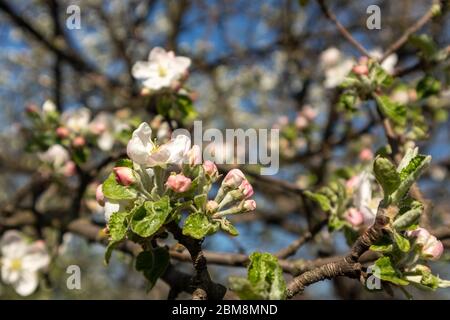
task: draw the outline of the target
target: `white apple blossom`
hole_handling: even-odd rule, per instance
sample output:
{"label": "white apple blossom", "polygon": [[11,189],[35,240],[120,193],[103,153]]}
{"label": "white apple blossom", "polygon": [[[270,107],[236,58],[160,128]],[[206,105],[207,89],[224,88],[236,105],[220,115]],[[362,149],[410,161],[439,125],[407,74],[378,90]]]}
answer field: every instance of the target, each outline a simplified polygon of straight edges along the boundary
{"label": "white apple blossom", "polygon": [[89,129],[93,134],[98,136],[97,141],[98,146],[101,150],[106,151],[110,151],[114,145],[115,139],[115,134],[119,133],[123,130],[129,129],[128,124],[119,121],[116,117],[109,113],[104,112],[100,112],[89,124]]}
{"label": "white apple blossom", "polygon": [[[394,68],[398,61],[398,57],[395,53],[390,55],[381,63],[381,67],[388,73],[391,74],[394,72]],[[374,59],[380,59],[383,55],[382,51],[379,49],[375,49],[369,52]]]}
{"label": "white apple blossom", "polygon": [[64,164],[70,160],[70,156],[68,152],[65,148],[58,144],[54,144],[56,145],[51,146],[48,150],[43,153],[39,153],[38,156],[40,160],[51,165],[53,168],[57,169],[63,167]]}
{"label": "white apple blossom", "polygon": [[163,167],[174,164],[180,164],[185,156],[186,156],[190,148],[191,142],[189,137],[184,135],[179,135],[168,142],[160,146],[158,146],[151,140],[152,130],[148,124],[144,122],[133,132],[132,137],[127,146],[127,153],[130,159],[131,159],[138,164],[148,167],[152,167],[159,166]]}
{"label": "white apple blossom", "polygon": [[192,61],[189,58],[175,55],[173,51],[167,51],[164,49],[159,47],[155,47],[150,52],[148,61],[139,61],[135,63],[132,69],[132,74],[135,78],[143,81],[143,86],[151,90],[159,90],[163,88],[167,88],[172,86],[184,76],[185,76]]}
{"label": "white apple blossom", "polygon": [[336,87],[341,84],[352,69],[355,62],[353,59],[345,57],[337,48],[331,47],[324,51],[320,56],[320,65],[325,75],[324,87],[328,88],[332,88]]}
{"label": "white apple blossom", "polygon": [[353,195],[353,201],[356,208],[362,213],[364,220],[364,225],[369,226],[374,223],[377,211],[378,205],[381,199],[372,197],[372,187],[373,177],[369,172],[364,171],[356,177],[356,182]]}
{"label": "white apple blossom", "polygon": [[42,106],[42,109],[45,114],[53,112],[57,111],[56,110],[56,106],[53,101],[49,100],[46,100]]}
{"label": "white apple blossom", "polygon": [[64,112],[61,116],[61,120],[62,124],[70,130],[75,133],[80,133],[87,130],[91,116],[90,110],[84,107],[77,109],[72,109]]}
{"label": "white apple blossom", "polygon": [[0,243],[1,251],[1,275],[3,283],[12,285],[16,292],[22,296],[27,296],[33,293],[37,288],[39,283],[38,272],[48,266],[50,259],[43,242],[39,241],[29,244],[24,240],[20,233],[11,230],[6,232],[3,236]]}

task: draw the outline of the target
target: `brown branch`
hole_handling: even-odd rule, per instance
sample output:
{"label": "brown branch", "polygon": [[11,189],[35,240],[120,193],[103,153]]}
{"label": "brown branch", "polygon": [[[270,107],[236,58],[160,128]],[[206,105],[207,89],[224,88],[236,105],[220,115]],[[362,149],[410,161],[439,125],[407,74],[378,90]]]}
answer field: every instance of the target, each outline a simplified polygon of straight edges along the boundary
{"label": "brown branch", "polygon": [[408,40],[410,36],[423,27],[427,22],[433,18],[434,14],[435,5],[439,5],[440,0],[433,0],[432,4],[426,13],[414,24],[407,29],[395,42],[390,45],[381,58],[379,62],[383,62],[387,57],[401,48]]}
{"label": "brown branch", "polygon": [[301,274],[293,279],[287,286],[287,297],[291,298],[300,293],[309,285],[325,279],[331,279],[340,276],[346,276],[352,278],[358,278],[361,274],[362,266],[358,261],[362,254],[366,252],[372,244],[384,235],[384,231],[389,219],[385,215],[383,210],[381,208],[374,224],[370,227],[357,239],[348,255],[338,261],[334,261],[321,266]]}
{"label": "brown branch", "polygon": [[361,52],[364,56],[371,57],[370,53],[366,50],[362,44],[355,39],[347,29],[347,28],[342,25],[338,20],[336,16],[331,12],[325,3],[325,0],[317,0],[318,3],[324,15],[335,24],[340,33],[357,49]]}

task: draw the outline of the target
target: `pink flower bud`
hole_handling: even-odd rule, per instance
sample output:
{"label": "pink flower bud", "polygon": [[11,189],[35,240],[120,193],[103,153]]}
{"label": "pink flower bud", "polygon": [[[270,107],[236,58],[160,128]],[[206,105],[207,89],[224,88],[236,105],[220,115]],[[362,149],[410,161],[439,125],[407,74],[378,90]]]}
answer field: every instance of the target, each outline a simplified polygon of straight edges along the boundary
{"label": "pink flower bud", "polygon": [[116,181],[120,184],[126,186],[128,186],[136,182],[136,178],[132,169],[128,167],[114,167],[113,170],[115,174],[116,178]]}
{"label": "pink flower bud", "polygon": [[251,197],[254,193],[253,189],[251,185],[248,181],[249,180],[244,180],[239,187],[239,189],[242,193],[243,194],[245,199],[247,199]]}
{"label": "pink flower bud", "polygon": [[353,226],[356,227],[361,225],[364,221],[364,217],[362,213],[358,210],[357,209],[352,207],[348,209],[345,215],[345,219]]}
{"label": "pink flower bud", "polygon": [[93,134],[95,135],[99,135],[106,131],[106,129],[107,129],[105,124],[100,122],[96,122],[98,123],[93,124],[90,129]]}
{"label": "pink flower bud", "polygon": [[56,130],[56,134],[60,139],[64,139],[68,137],[70,135],[70,131],[65,127],[58,127]]}
{"label": "pink flower bud", "polygon": [[30,104],[25,107],[25,112],[29,114],[34,114],[39,113],[39,108],[34,104]]}
{"label": "pink flower bud", "polygon": [[369,58],[367,56],[363,56],[358,59],[358,64],[361,65],[367,65],[369,61]]}
{"label": "pink flower bud", "polygon": [[207,175],[211,177],[216,175],[218,172],[217,165],[216,167],[215,163],[209,160],[206,160],[203,164],[203,168],[206,174]]}
{"label": "pink flower bud", "polygon": [[104,206],[105,204],[105,198],[104,194],[102,190],[103,186],[102,184],[101,184],[97,186],[96,191],[96,199],[98,203],[100,206]]}
{"label": "pink flower bud", "polygon": [[370,161],[372,160],[374,155],[373,155],[372,151],[368,148],[363,148],[359,154],[359,159],[362,161]]}
{"label": "pink flower bud", "polygon": [[298,114],[295,120],[295,124],[297,128],[301,130],[305,129],[308,125],[308,121],[305,116],[301,115],[303,114]]}
{"label": "pink flower bud", "polygon": [[434,261],[439,259],[443,253],[444,249],[442,242],[438,240],[435,236],[431,235],[428,240],[428,241],[422,250],[422,255],[426,258],[430,260]]}
{"label": "pink flower bud", "polygon": [[173,175],[169,176],[166,183],[166,187],[172,190],[177,193],[180,193],[188,191],[190,187],[192,182],[191,179],[181,174],[176,174],[178,175]]}
{"label": "pink flower bud", "polygon": [[289,123],[289,119],[288,117],[284,115],[285,116],[280,116],[277,121],[279,125],[284,126],[288,125]]}
{"label": "pink flower bud", "polygon": [[71,176],[75,175],[76,171],[76,164],[72,161],[67,161],[63,168],[63,175],[67,177],[71,177]]}
{"label": "pink flower bud", "polygon": [[187,155],[188,157],[189,165],[192,166],[198,165],[202,163],[202,154],[199,146],[197,145],[193,145],[191,149],[189,150]]}
{"label": "pink flower bud", "polygon": [[79,136],[78,136],[74,138],[72,143],[75,148],[80,148],[84,146],[85,146],[86,142],[84,138],[85,137]]}
{"label": "pink flower bud", "polygon": [[209,200],[206,205],[206,210],[209,212],[214,212],[216,211],[218,207],[218,203],[217,202],[213,200]]}
{"label": "pink flower bud", "polygon": [[442,242],[438,240],[435,236],[431,235],[426,229],[420,227],[414,230],[410,231],[406,233],[408,237],[416,238],[415,244],[421,248],[421,256],[426,259],[433,260],[438,260],[441,256],[444,250]]}
{"label": "pink flower bud", "polygon": [[425,246],[427,242],[431,235],[430,234],[426,229],[419,227],[414,230],[410,231],[407,231],[406,235],[411,238],[416,238],[415,240],[415,244],[423,247],[424,246]]}
{"label": "pink flower bud", "polygon": [[246,200],[244,203],[243,208],[244,208],[246,212],[252,211],[256,209],[256,203],[255,201],[251,199],[252,200]]}
{"label": "pink flower bud", "polygon": [[244,180],[246,180],[245,176],[240,169],[231,169],[225,177],[222,183],[223,186],[234,189],[239,187]]}
{"label": "pink flower bud", "polygon": [[355,65],[352,69],[353,73],[357,74],[358,75],[367,75],[369,71],[367,65],[359,64],[357,65]]}
{"label": "pink flower bud", "polygon": [[317,114],[317,111],[309,105],[305,105],[302,110],[301,113],[307,120],[312,121],[316,118]]}

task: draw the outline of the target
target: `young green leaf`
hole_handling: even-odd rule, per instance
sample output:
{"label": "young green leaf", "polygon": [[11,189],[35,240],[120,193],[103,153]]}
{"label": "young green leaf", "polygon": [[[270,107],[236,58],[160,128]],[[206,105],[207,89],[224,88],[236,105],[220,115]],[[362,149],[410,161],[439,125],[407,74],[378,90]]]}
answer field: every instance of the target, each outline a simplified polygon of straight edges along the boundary
{"label": "young green leaf", "polygon": [[330,201],[326,196],[319,193],[315,193],[308,191],[306,191],[305,194],[308,198],[314,201],[319,204],[319,205],[324,212],[328,212],[332,209]]}
{"label": "young green leaf", "polygon": [[394,268],[390,259],[388,256],[385,256],[380,258],[375,262],[375,266],[377,270],[376,274],[381,278],[381,280],[387,281],[397,285],[407,285],[410,283],[409,282],[403,279],[401,274]]}
{"label": "young green leaf", "polygon": [[207,216],[203,213],[193,213],[188,216],[184,224],[183,229],[183,234],[191,237],[197,239],[201,239],[214,231],[215,227],[209,220]]}
{"label": "young green leaf", "polygon": [[400,177],[395,167],[388,159],[381,157],[377,157],[374,162],[374,172],[376,179],[383,189],[385,196],[386,197],[390,195],[397,189],[400,184]]}
{"label": "young green leaf", "polygon": [[390,119],[395,123],[402,126],[406,125],[406,107],[403,105],[395,102],[391,100],[388,96],[382,95],[374,95],[380,110],[384,116]]}
{"label": "young green leaf", "polygon": [[164,224],[171,210],[169,199],[167,196],[155,202],[150,201],[146,201],[142,207],[134,213],[131,222],[131,228],[134,232],[142,237],[150,237],[160,229]]}
{"label": "young green leaf", "polygon": [[108,226],[111,239],[114,241],[118,241],[122,240],[125,236],[127,231],[127,226],[126,221],[127,213],[125,212],[117,212],[112,214],[108,222]]}
{"label": "young green leaf", "polygon": [[241,299],[254,299],[277,300],[284,299],[286,292],[286,284],[283,276],[283,272],[278,263],[278,259],[269,253],[263,253],[255,252],[250,257],[250,263],[248,267],[248,272],[247,279],[243,278],[235,277],[230,278],[230,284],[233,291],[237,292]]}
{"label": "young green leaf", "polygon": [[123,200],[127,199],[129,200],[137,198],[137,191],[131,187],[128,187],[121,185],[116,181],[115,174],[111,173],[108,178],[104,181],[102,189],[105,197],[114,200]]}

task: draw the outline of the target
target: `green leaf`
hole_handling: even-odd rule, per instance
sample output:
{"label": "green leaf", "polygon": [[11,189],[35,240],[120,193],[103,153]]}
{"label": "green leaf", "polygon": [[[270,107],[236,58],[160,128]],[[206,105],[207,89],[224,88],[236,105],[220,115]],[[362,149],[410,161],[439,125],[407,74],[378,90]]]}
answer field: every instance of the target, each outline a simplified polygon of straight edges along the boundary
{"label": "green leaf", "polygon": [[106,249],[104,257],[104,262],[106,265],[109,264],[110,259],[113,251],[114,249],[121,241],[110,241],[107,246]]}
{"label": "green leaf", "polygon": [[328,212],[332,210],[331,204],[329,199],[326,196],[319,193],[314,193],[309,191],[305,191],[305,196],[319,204],[321,208],[324,212]]}
{"label": "green leaf", "polygon": [[394,236],[394,240],[397,246],[401,251],[406,253],[410,251],[410,244],[409,240],[404,237],[397,232],[394,231],[393,236]]}
{"label": "green leaf", "polygon": [[151,270],[153,267],[154,263],[154,259],[153,252],[151,251],[141,251],[136,258],[135,267],[136,270],[138,271]]}
{"label": "green leaf", "polygon": [[131,187],[123,186],[116,182],[115,174],[111,173],[108,178],[104,181],[103,186],[103,192],[106,198],[114,200],[123,200],[127,199],[129,200],[137,198],[137,191]]}
{"label": "green leaf", "polygon": [[387,159],[382,157],[377,157],[374,162],[374,173],[376,178],[378,182],[382,187],[384,192],[385,197],[386,197],[393,193],[397,189],[400,184],[400,177],[397,171],[395,166]]}
{"label": "green leaf", "polygon": [[283,276],[283,272],[278,263],[278,259],[269,253],[263,253],[255,252],[249,257],[250,263],[248,269],[247,279],[235,277],[230,279],[231,288],[239,295],[241,299],[255,299],[276,300],[285,299],[286,289],[286,284]]}
{"label": "green leaf", "polygon": [[431,156],[417,155],[411,159],[411,160],[400,172],[401,183],[397,189],[392,195],[392,200],[393,204],[398,204],[409,190],[412,185],[420,176],[425,170],[428,166],[431,161]]}
{"label": "green leaf", "polygon": [[409,41],[412,45],[416,47],[421,51],[423,56],[427,59],[429,59],[437,53],[438,49],[437,45],[436,44],[432,38],[428,35],[424,34],[418,35],[414,35],[414,34],[409,37]]}
{"label": "green leaf", "polygon": [[385,256],[380,258],[375,262],[375,266],[378,270],[374,273],[379,276],[381,280],[387,281],[397,285],[407,285],[410,283],[402,278],[401,274],[394,268],[391,261],[389,257]]}
{"label": "green leaf", "polygon": [[159,247],[149,251],[144,251],[139,254],[136,259],[135,267],[137,271],[141,271],[149,282],[146,290],[151,290],[154,286],[159,278],[163,275],[167,268],[170,262],[170,257],[168,252],[165,248]]}
{"label": "green leaf", "polygon": [[235,236],[239,235],[239,233],[237,229],[232,225],[230,221],[229,222],[226,218],[222,218],[220,222],[220,228],[224,231],[228,233],[233,236]]}
{"label": "green leaf", "polygon": [[115,167],[124,167],[133,168],[133,161],[129,159],[125,159],[127,158],[123,159],[119,159],[115,164]]}
{"label": "green leaf", "polygon": [[126,218],[128,214],[125,212],[117,212],[112,214],[108,222],[108,226],[110,235],[112,240],[115,241],[119,241],[123,239],[125,237],[127,230]]}
{"label": "green leaf", "polygon": [[388,87],[392,84],[394,79],[393,78],[390,74],[385,71],[383,67],[378,63],[373,63],[370,65],[369,78],[371,79],[376,83],[374,84],[381,86]]}
{"label": "green leaf", "polygon": [[213,224],[209,220],[207,216],[203,213],[193,213],[188,216],[184,224],[183,229],[183,234],[199,240],[203,238],[207,235],[213,232],[215,228]]}
{"label": "green leaf", "polygon": [[430,96],[435,95],[439,93],[441,89],[441,83],[436,79],[431,76],[427,75],[419,81],[416,87],[416,90],[419,98],[426,98]]}
{"label": "green leaf", "polygon": [[421,215],[423,208],[421,205],[420,207],[414,208],[404,213],[400,216],[394,221],[393,226],[395,230],[400,231],[406,230],[413,225],[417,223]]}
{"label": "green leaf", "polygon": [[370,250],[378,252],[387,253],[392,252],[393,248],[392,240],[387,236],[385,236],[372,245],[371,244]]}
{"label": "green leaf", "polygon": [[339,108],[349,111],[356,111],[356,107],[357,97],[356,93],[351,91],[347,91],[340,95],[338,103]]}
{"label": "green leaf", "polygon": [[146,201],[134,214],[131,221],[131,229],[137,234],[142,237],[150,237],[160,229],[164,224],[171,210],[169,201],[169,197],[166,196],[155,202],[150,201]]}
{"label": "green leaf", "polygon": [[199,210],[203,211],[205,207],[207,199],[207,195],[205,194],[201,194],[194,197],[194,202],[196,206]]}
{"label": "green leaf", "polygon": [[380,110],[384,116],[390,119],[395,123],[402,126],[406,125],[406,106],[402,105],[391,100],[388,96],[384,95],[374,95]]}

